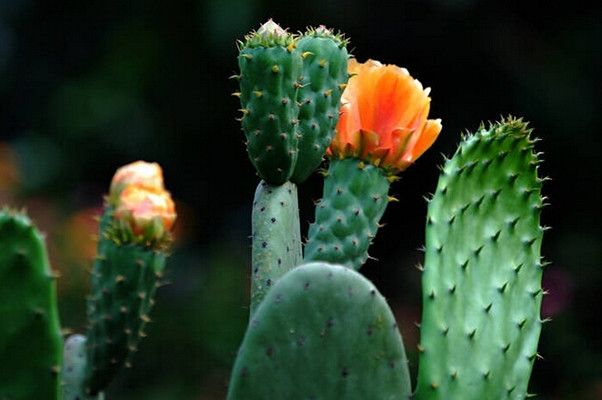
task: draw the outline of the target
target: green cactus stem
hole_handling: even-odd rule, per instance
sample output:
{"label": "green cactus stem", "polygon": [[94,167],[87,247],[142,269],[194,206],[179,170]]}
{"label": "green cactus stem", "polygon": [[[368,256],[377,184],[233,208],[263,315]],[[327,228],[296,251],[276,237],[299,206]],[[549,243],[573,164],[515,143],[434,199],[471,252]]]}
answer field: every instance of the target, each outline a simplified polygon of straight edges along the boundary
{"label": "green cactus stem", "polygon": [[113,209],[109,206],[105,206],[105,211],[100,223],[100,238],[91,278],[91,295],[88,301],[88,327],[86,335],[88,346],[86,376],[86,390],[89,395],[96,395],[106,387],[122,366],[130,367],[130,355],[137,351],[140,339],[145,336],[144,328],[150,320],[149,313],[154,301],[153,297],[164,269],[166,256],[163,248],[155,248],[133,243],[123,243],[118,239],[122,236],[114,230]]}
{"label": "green cactus stem", "polygon": [[527,125],[519,119],[509,118],[486,129],[482,126],[476,134],[465,137],[455,154],[443,167],[436,192],[429,204],[426,231],[426,254],[422,279],[423,295],[423,316],[421,325],[420,360],[416,398],[421,400],[440,399],[523,399],[527,397],[527,388],[537,348],[541,328],[540,309],[543,293],[541,286],[542,266],[540,251],[544,229],[540,226],[541,194],[542,181],[537,172],[539,161]]}
{"label": "green cactus stem", "polygon": [[58,315],[55,282],[55,276],[50,269],[43,236],[34,226],[29,218],[23,214],[8,210],[0,210],[0,295],[0,394],[0,400],[20,400],[59,399],[60,381],[59,377],[62,349],[62,340]]}
{"label": "green cactus stem", "polygon": [[74,334],[67,339],[64,346],[62,376],[62,400],[103,400],[105,396],[101,393],[97,396],[89,396],[85,389],[85,384],[86,356],[87,352],[86,347],[86,340],[85,336],[78,334]]}
{"label": "green cactus stem", "polygon": [[252,32],[245,37],[245,42],[240,43],[238,61],[241,74],[237,76],[240,86],[240,92],[235,94],[240,97],[242,117],[241,121],[247,142],[247,152],[260,177],[270,184],[276,185],[284,183],[292,176],[297,160],[299,135],[296,131],[299,109],[297,102],[298,81],[302,70],[302,59],[294,37],[271,20],[259,28],[257,32]]}
{"label": "green cactus stem", "polygon": [[299,215],[296,184],[289,182],[276,186],[270,185],[262,181],[257,188],[253,203],[252,226],[252,275],[251,302],[250,306],[252,315],[267,293],[280,277],[293,268],[300,264],[302,260]]}
{"label": "green cactus stem", "polygon": [[274,285],[254,314],[245,336],[233,369],[228,396],[229,400],[351,399],[379,399],[386,400],[408,399],[411,393],[410,382],[402,340],[393,315],[385,300],[373,285],[360,274],[346,267],[321,263],[308,263],[291,270]]}
{"label": "green cactus stem", "polygon": [[368,249],[374,238],[379,226],[379,221],[384,213],[390,199],[388,193],[391,180],[395,178],[388,175],[383,169],[353,158],[331,160],[324,184],[323,198],[316,204],[315,222],[310,226],[307,243],[305,247],[305,261],[322,261],[344,265],[358,270],[368,259]]}
{"label": "green cactus stem", "polygon": [[298,95],[299,111],[299,121],[298,130],[301,136],[298,145],[299,153],[297,163],[291,180],[297,183],[301,183],[309,177],[319,165],[333,137],[335,127],[339,117],[340,99],[349,77],[347,70],[348,53],[346,48],[347,40],[340,34],[336,34],[323,26],[308,29],[298,41],[298,46],[303,58],[303,68]]}

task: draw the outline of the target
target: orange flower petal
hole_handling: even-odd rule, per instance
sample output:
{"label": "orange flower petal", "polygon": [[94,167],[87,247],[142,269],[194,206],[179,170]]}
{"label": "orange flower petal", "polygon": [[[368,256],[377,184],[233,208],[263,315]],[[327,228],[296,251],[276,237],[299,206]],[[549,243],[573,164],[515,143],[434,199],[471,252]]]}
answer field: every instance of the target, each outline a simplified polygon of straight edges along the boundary
{"label": "orange flower petal", "polygon": [[423,128],[421,133],[420,138],[416,144],[412,149],[409,159],[413,161],[418,158],[434,143],[442,129],[441,120],[437,119],[435,120],[428,120]]}
{"label": "orange flower petal", "polygon": [[404,154],[404,150],[407,148],[407,144],[411,141],[413,136],[415,136],[415,131],[408,128],[401,128],[393,130],[392,135],[391,134],[392,140],[391,146],[393,150],[389,153],[387,158],[383,161],[388,165],[393,165],[397,167]]}
{"label": "orange flower petal", "polygon": [[403,170],[413,163],[418,157],[432,145],[441,130],[440,120],[427,120],[430,109],[430,89],[424,89],[421,83],[412,77],[407,70],[393,65],[384,65],[374,60],[369,60],[364,63],[359,63],[354,59],[350,59],[348,69],[351,76],[341,99],[342,103],[341,114],[335,132],[335,136],[327,154],[342,157],[359,157],[396,173]]}

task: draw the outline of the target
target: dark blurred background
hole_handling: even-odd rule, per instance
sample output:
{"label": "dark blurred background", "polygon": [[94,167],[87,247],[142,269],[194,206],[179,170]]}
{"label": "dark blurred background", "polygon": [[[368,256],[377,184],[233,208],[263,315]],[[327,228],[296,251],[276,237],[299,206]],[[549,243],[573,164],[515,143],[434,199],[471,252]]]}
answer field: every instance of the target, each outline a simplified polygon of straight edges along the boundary
{"label": "dark blurred background", "polygon": [[[414,266],[421,261],[426,204],[422,197],[435,189],[442,154],[452,155],[462,132],[475,130],[481,122],[494,121],[510,114],[529,120],[545,156],[540,173],[553,179],[543,187],[551,205],[544,209],[542,223],[553,228],[545,234],[543,252],[550,265],[544,275],[544,287],[551,293],[544,300],[543,315],[553,319],[542,331],[540,350],[543,360],[536,360],[530,391],[545,399],[602,399],[602,285],[601,172],[602,15],[600,3],[516,1],[438,0],[383,1],[311,0],[300,2],[257,0],[124,0],[85,1],[1,0],[0,5],[0,203],[25,208],[47,234],[53,267],[63,273],[59,285],[62,326],[82,332],[95,226],[92,216],[97,214],[114,169],[138,158],[162,164],[167,186],[176,199],[180,216],[168,276],[172,284],[160,289],[148,335],[135,358],[133,370],[124,372],[107,393],[107,399],[224,399],[230,369],[243,334],[248,315],[250,204],[258,179],[247,159],[237,117],[236,82],[226,79],[237,72],[235,41],[271,17],[294,32],[319,23],[341,30],[351,39],[350,48],[360,61],[370,58],[403,66],[432,90],[431,118],[442,118],[444,129],[436,144],[392,188],[400,201],[389,206],[371,254],[381,261],[370,261],[364,271],[389,299],[402,328],[415,376],[421,296],[419,274]],[[312,201],[320,197],[322,179],[317,174],[299,188],[304,232],[313,217]]]}

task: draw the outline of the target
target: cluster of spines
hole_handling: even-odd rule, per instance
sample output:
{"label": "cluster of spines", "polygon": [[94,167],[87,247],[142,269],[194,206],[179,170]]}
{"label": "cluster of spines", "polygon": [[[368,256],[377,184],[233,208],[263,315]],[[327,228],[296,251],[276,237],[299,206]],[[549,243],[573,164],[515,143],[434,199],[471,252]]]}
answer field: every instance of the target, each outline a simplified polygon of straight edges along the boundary
{"label": "cluster of spines", "polygon": [[316,204],[315,219],[309,230],[308,239],[305,248],[305,261],[322,261],[344,265],[358,270],[368,259],[368,249],[374,238],[379,227],[379,222],[392,198],[388,195],[391,179],[382,169],[354,158],[331,161],[325,180],[323,198]]}
{"label": "cluster of spines", "polygon": [[295,36],[287,32],[287,30],[283,29],[271,19],[270,19],[260,27],[257,31],[253,31],[246,35],[244,41],[238,41],[238,46],[239,50],[246,48],[251,48],[262,47],[266,48],[273,47],[278,47],[291,48],[295,46]]}
{"label": "cluster of spines", "polygon": [[538,224],[543,201],[541,194],[542,179],[537,177],[538,154],[534,152],[530,131],[521,120],[510,118],[487,128],[481,127],[476,134],[465,137],[456,154],[443,168],[437,189],[429,204],[425,266],[423,273],[424,312],[421,325],[420,366],[416,397],[420,399],[437,399],[455,397],[468,399],[487,398],[521,399],[526,397],[527,386],[533,362],[537,355],[537,344],[542,322],[539,315],[543,291],[541,287],[542,264],[540,250],[543,228]]}
{"label": "cluster of spines", "polygon": [[43,236],[25,214],[5,209],[0,211],[0,283],[0,321],[0,358],[2,362],[0,366],[0,398],[10,400],[59,399],[60,368],[62,349],[62,340],[58,315],[55,281],[57,275],[50,269]]}
{"label": "cluster of spines", "polygon": [[106,207],[100,223],[100,236],[98,246],[98,253],[95,259],[91,279],[91,294],[88,300],[87,361],[85,385],[88,395],[96,395],[106,387],[121,367],[131,367],[130,355],[137,351],[139,340],[145,336],[144,327],[150,320],[149,314],[154,302],[153,297],[160,280],[165,263],[165,255],[162,250],[149,248],[138,244],[123,243],[113,238],[110,227],[114,226],[112,211],[110,207]]}

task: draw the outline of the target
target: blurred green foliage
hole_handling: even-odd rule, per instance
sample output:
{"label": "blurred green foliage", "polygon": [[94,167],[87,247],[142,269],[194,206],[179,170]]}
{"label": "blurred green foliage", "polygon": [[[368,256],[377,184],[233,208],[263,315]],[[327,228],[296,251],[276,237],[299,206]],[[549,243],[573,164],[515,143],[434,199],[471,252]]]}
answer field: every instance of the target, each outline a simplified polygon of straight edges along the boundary
{"label": "blurred green foliage", "polygon": [[[166,184],[177,201],[180,214],[176,243],[168,268],[172,284],[159,290],[153,321],[131,371],[124,372],[108,393],[108,399],[223,399],[231,366],[245,328],[248,311],[250,209],[256,178],[246,156],[236,116],[237,99],[228,96],[238,88],[227,77],[237,72],[235,41],[270,17],[295,31],[321,23],[344,31],[351,41],[350,49],[361,61],[370,58],[403,66],[432,90],[431,116],[443,120],[444,129],[438,142],[392,189],[401,201],[390,206],[371,254],[382,261],[372,261],[364,270],[391,301],[403,330],[414,371],[420,301],[419,276],[413,265],[421,261],[426,205],[421,197],[435,188],[441,155],[452,153],[462,131],[476,129],[479,123],[511,114],[526,118],[542,141],[538,148],[546,153],[542,173],[553,178],[543,189],[551,204],[543,213],[543,223],[554,228],[545,235],[543,252],[551,263],[543,282],[550,295],[544,300],[544,314],[555,319],[543,329],[540,352],[544,359],[536,362],[531,390],[545,399],[602,398],[602,328],[599,287],[602,282],[601,180],[601,118],[602,15],[599,3],[579,2],[488,2],[472,0],[336,1],[307,0],[301,3],[264,0],[133,0],[129,1],[12,0],[0,2],[0,202],[25,207],[48,235],[53,265],[63,276],[59,282],[62,325],[82,332],[95,222],[90,217],[97,211],[115,168],[138,158],[158,162],[164,167]],[[301,219],[307,223],[313,218],[312,201],[321,195],[321,178],[316,175],[300,188]]]}

